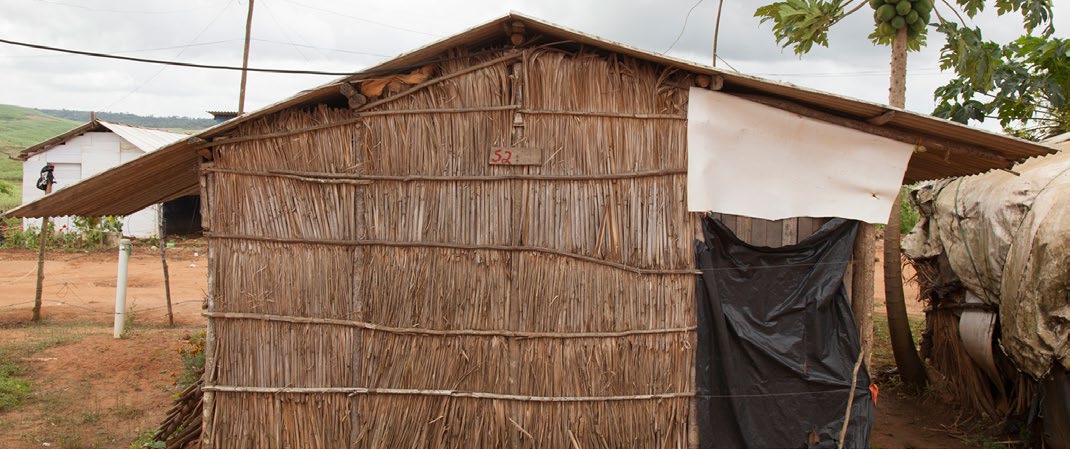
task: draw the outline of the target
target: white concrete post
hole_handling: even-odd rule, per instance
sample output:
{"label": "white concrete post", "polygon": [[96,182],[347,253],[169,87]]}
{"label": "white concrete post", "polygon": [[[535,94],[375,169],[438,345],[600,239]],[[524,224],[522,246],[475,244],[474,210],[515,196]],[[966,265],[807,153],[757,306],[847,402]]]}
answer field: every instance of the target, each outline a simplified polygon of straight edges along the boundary
{"label": "white concrete post", "polygon": [[122,337],[125,321],[125,313],[126,293],[129,257],[132,251],[131,241],[128,239],[121,239],[119,243],[119,251],[118,272],[116,292],[114,328],[113,337],[117,339]]}

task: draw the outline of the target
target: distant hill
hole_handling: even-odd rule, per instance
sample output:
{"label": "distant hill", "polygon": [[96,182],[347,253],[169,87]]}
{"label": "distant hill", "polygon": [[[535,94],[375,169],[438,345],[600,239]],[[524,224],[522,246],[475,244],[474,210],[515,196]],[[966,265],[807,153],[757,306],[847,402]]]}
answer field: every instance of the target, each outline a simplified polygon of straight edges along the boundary
{"label": "distant hill", "polygon": [[83,123],[50,115],[37,110],[17,106],[5,105],[0,105],[0,153],[6,156],[13,155],[25,148],[72,129]]}
{"label": "distant hill", "polygon": [[78,122],[52,116],[37,110],[11,105],[0,105],[0,182],[7,182],[13,190],[7,193],[0,193],[0,210],[6,210],[21,203],[22,161],[11,160],[10,157],[15,155],[23,149],[82,125]]}
{"label": "distant hill", "polygon": [[[10,184],[13,190],[7,194],[0,192],[0,212],[21,204],[22,162],[10,158],[26,148],[75,128],[89,121],[89,111],[34,109],[10,105],[0,105],[0,181]],[[122,113],[95,113],[99,119],[128,125],[175,130],[199,130],[215,125],[214,120],[183,117],[148,117]]]}
{"label": "distant hill", "polygon": [[[98,119],[127,125],[174,130],[200,130],[216,125],[214,119],[208,118],[197,118],[173,116],[168,117],[142,116],[126,113],[96,112],[95,115]],[[90,111],[40,109],[40,111],[49,115],[82,123],[88,122],[90,118]]]}

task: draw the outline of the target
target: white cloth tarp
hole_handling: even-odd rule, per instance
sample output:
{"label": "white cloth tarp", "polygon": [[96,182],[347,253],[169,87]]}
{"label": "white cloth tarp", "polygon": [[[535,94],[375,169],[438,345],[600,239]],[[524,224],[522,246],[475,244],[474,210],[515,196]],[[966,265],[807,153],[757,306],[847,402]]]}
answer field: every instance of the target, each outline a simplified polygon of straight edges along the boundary
{"label": "white cloth tarp", "polygon": [[911,194],[921,213],[921,219],[902,244],[907,257],[917,259],[946,254],[952,270],[967,289],[987,304],[998,306],[1002,348],[1021,370],[1041,379],[1056,362],[1070,370],[1070,221],[1070,151],[1049,156],[1029,160],[1013,168],[1020,176],[1001,171],[922,184]]}
{"label": "white cloth tarp", "polygon": [[730,95],[694,87],[690,91],[688,115],[688,210],[717,212],[774,220],[798,216],[851,218],[873,223],[886,223],[913,149],[912,145],[813,119]]}

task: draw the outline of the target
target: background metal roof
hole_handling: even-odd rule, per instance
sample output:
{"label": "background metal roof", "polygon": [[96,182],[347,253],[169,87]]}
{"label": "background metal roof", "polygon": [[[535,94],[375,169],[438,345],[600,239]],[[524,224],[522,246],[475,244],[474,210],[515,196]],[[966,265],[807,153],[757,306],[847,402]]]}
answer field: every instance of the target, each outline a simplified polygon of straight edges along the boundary
{"label": "background metal roof", "polygon": [[132,126],[95,119],[71,130],[24,149],[14,159],[25,160],[32,156],[48,150],[77,136],[89,132],[109,131],[118,135],[140,149],[146,152],[151,152],[190,136],[186,134],[156,129]]}
{"label": "background metal roof", "polygon": [[102,126],[117,134],[141,150],[148,152],[152,152],[158,149],[188,137],[188,134],[174,132],[150,128],[146,128],[126,125],[98,120]]}

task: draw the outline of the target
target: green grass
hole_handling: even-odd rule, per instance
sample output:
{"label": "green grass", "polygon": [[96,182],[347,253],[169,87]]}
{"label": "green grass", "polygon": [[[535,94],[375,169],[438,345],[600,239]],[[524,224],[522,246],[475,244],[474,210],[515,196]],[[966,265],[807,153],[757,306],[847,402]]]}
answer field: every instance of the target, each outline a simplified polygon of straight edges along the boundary
{"label": "green grass", "polygon": [[69,344],[84,338],[87,334],[87,325],[75,324],[71,325],[49,325],[28,327],[31,331],[29,337],[16,342],[4,342],[0,347],[0,412],[13,409],[17,407],[30,397],[32,388],[30,382],[25,378],[27,374],[26,369],[23,365],[21,359],[34,356],[40,352],[50,348]]}
{"label": "green grass", "polygon": [[13,150],[20,151],[25,148],[72,129],[82,124],[81,123],[69,120],[53,117],[33,109],[9,105],[0,105],[0,151],[8,152]]}
{"label": "green grass", "polygon": [[[876,371],[879,367],[884,369],[896,366],[895,365],[889,332],[887,316],[884,312],[873,313],[874,327],[874,335],[872,361],[872,365]],[[912,337],[915,343],[915,347],[919,347],[924,329],[925,325],[923,318],[912,317],[908,317],[910,324]],[[878,307],[883,307],[883,304],[879,304]]]}
{"label": "green grass", "polygon": [[79,122],[53,117],[33,109],[9,105],[0,105],[0,181],[10,183],[13,191],[6,193],[0,193],[0,210],[7,210],[21,203],[22,162],[10,159],[24,149],[79,126]]}
{"label": "green grass", "polygon": [[7,193],[0,193],[0,211],[5,211],[13,208],[21,204],[22,194],[21,178],[17,180],[8,180],[4,181],[11,184],[11,190]]}
{"label": "green grass", "polygon": [[0,412],[12,409],[18,406],[30,393],[30,386],[29,382],[19,377],[24,374],[24,368],[18,364],[16,359],[8,354],[2,354],[0,357]]}

